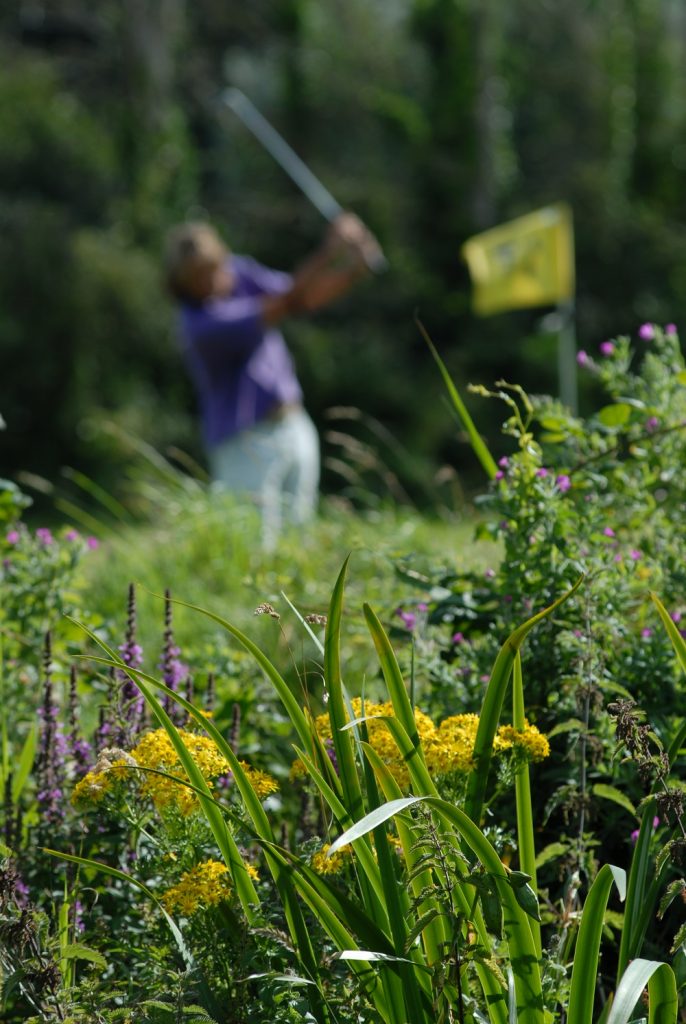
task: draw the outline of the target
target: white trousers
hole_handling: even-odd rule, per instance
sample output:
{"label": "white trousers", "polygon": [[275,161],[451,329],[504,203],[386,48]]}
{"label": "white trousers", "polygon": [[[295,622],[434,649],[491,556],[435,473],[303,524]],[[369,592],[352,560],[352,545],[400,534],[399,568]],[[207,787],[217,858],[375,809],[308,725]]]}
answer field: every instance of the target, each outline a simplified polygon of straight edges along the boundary
{"label": "white trousers", "polygon": [[212,478],[223,487],[235,493],[250,496],[261,509],[264,546],[272,550],[284,522],[300,524],[310,519],[315,511],[318,493],[320,466],[320,452],[317,431],[309,415],[300,407],[286,410],[279,418],[266,419],[211,449],[208,456]]}

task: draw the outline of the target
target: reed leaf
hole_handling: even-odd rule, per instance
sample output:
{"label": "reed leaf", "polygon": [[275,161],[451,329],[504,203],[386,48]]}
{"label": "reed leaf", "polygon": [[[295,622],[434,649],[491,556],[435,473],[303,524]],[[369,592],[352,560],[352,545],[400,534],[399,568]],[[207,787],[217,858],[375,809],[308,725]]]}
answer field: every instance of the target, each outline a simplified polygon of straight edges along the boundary
{"label": "reed leaf", "polygon": [[595,986],[590,980],[597,977],[599,953],[605,913],[613,881],[617,887],[621,900],[625,898],[626,884],[626,874],[623,870],[607,863],[599,871],[589,891],[584,905],[577,937],[570,989],[568,1012],[568,1024],[592,1024]]}
{"label": "reed leaf", "polygon": [[[632,961],[627,968],[618,987],[605,1024],[626,1024],[630,1020],[646,986],[648,986],[649,1006],[649,1024],[676,1024],[678,1016],[678,1000],[675,974],[669,964],[637,958]],[[645,1016],[641,1009],[640,1016]]]}
{"label": "reed leaf", "polygon": [[[524,761],[517,766],[515,774],[515,792],[519,861],[521,870],[530,876],[532,889],[537,892],[537,870],[529,768],[528,764]],[[517,651],[513,667],[513,728],[522,731],[525,726],[525,711],[521,659],[521,653]],[[534,919],[531,923],[532,932],[539,960],[542,952],[540,923]]]}
{"label": "reed leaf", "polygon": [[492,752],[493,741],[498,727],[502,706],[516,655],[528,634],[537,624],[550,615],[573,595],[583,582],[583,576],[576,581],[575,585],[550,605],[532,617],[510,634],[498,654],[485,694],[480,714],[474,749],[475,767],[469,777],[465,805],[466,812],[476,823],[480,821],[485,797]]}

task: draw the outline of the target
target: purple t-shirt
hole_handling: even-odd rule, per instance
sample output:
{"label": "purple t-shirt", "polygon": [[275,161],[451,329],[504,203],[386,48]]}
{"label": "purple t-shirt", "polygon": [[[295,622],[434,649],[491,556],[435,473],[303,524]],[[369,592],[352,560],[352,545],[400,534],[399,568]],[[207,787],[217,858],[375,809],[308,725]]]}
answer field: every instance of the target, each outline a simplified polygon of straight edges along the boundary
{"label": "purple t-shirt", "polygon": [[210,299],[198,305],[182,304],[180,318],[182,345],[188,367],[197,389],[206,444],[211,447],[259,422],[276,405],[301,401],[302,392],[296,376],[292,359],[282,334],[278,329],[264,325],[261,314],[261,296],[285,293],[293,283],[290,275],[267,268],[248,257],[232,256],[230,262],[235,281],[234,289],[228,297]]}

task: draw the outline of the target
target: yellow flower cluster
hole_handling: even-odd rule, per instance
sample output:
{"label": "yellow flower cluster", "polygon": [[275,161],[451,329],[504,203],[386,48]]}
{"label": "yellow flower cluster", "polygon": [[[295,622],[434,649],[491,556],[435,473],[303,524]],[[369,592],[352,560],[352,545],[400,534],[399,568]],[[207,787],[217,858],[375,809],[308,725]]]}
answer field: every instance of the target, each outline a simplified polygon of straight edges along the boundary
{"label": "yellow flower cluster", "polygon": [[331,844],[325,844],[322,849],[313,854],[311,860],[311,866],[316,873],[322,875],[331,875],[340,873],[351,858],[352,854],[351,846],[347,846],[335,852],[331,857],[326,857]]}
{"label": "yellow flower cluster", "polygon": [[72,793],[71,800],[75,806],[89,804],[99,804],[108,792],[112,790],[114,782],[130,773],[128,768],[136,766],[137,762],[123,750],[115,749],[107,749],[102,751],[95,766],[76,784]]}
{"label": "yellow flower cluster", "polygon": [[[143,767],[159,770],[185,781],[187,776],[168,735],[164,729],[159,729],[145,735],[131,753],[137,763]],[[209,737],[179,729],[179,734],[211,790],[214,779],[230,773],[230,765]],[[177,784],[171,779],[147,773],[141,787],[143,793],[149,795],[158,808],[174,806],[184,814],[189,814],[198,809],[198,799],[194,792],[186,787]],[[240,762],[259,799],[279,789],[276,780],[267,774]]]}
{"label": "yellow flower cluster", "polygon": [[177,911],[188,918],[201,909],[217,905],[229,897],[231,890],[230,878],[227,866],[222,862],[208,860],[185,872],[177,884],[166,891],[161,897],[161,901],[166,910],[171,913]]}
{"label": "yellow flower cluster", "polygon": [[539,732],[536,726],[532,725],[525,718],[523,730],[517,730],[511,725],[503,726],[498,729],[494,742],[494,750],[496,754],[513,748],[524,755],[529,761],[541,761],[550,755],[550,747],[547,738]]}
{"label": "yellow flower cluster", "polygon": [[[415,721],[424,752],[428,770],[434,776],[471,772],[474,766],[474,746],[480,718],[474,714],[460,714],[445,719],[438,726],[422,711],[415,707]],[[539,761],[549,755],[549,743],[536,727],[526,722],[523,730],[519,731],[508,725],[499,727],[494,742],[494,753],[498,755],[513,748],[528,760]],[[379,719],[370,719],[366,723],[370,744],[388,767],[401,787],[407,787],[410,781],[409,772],[386,725]],[[393,716],[392,704],[366,702],[364,706],[365,716]],[[314,726],[320,738],[324,741],[331,738],[331,727],[328,714],[322,714],[315,719]],[[291,778],[305,775],[305,767],[298,759],[291,768]],[[355,717],[362,716],[362,702],[358,697],[351,701]]]}

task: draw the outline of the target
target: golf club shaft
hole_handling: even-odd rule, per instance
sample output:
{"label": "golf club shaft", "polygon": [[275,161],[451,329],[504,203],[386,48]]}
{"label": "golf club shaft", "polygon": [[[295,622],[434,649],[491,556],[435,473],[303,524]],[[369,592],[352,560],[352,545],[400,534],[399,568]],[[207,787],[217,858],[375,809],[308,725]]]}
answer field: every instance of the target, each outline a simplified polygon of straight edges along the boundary
{"label": "golf club shaft", "polygon": [[[289,176],[327,221],[332,222],[344,212],[342,207],[293,150],[241,90],[231,87],[222,93],[222,100],[238,117]],[[385,269],[387,264],[382,253],[368,265],[373,271],[378,272]]]}

